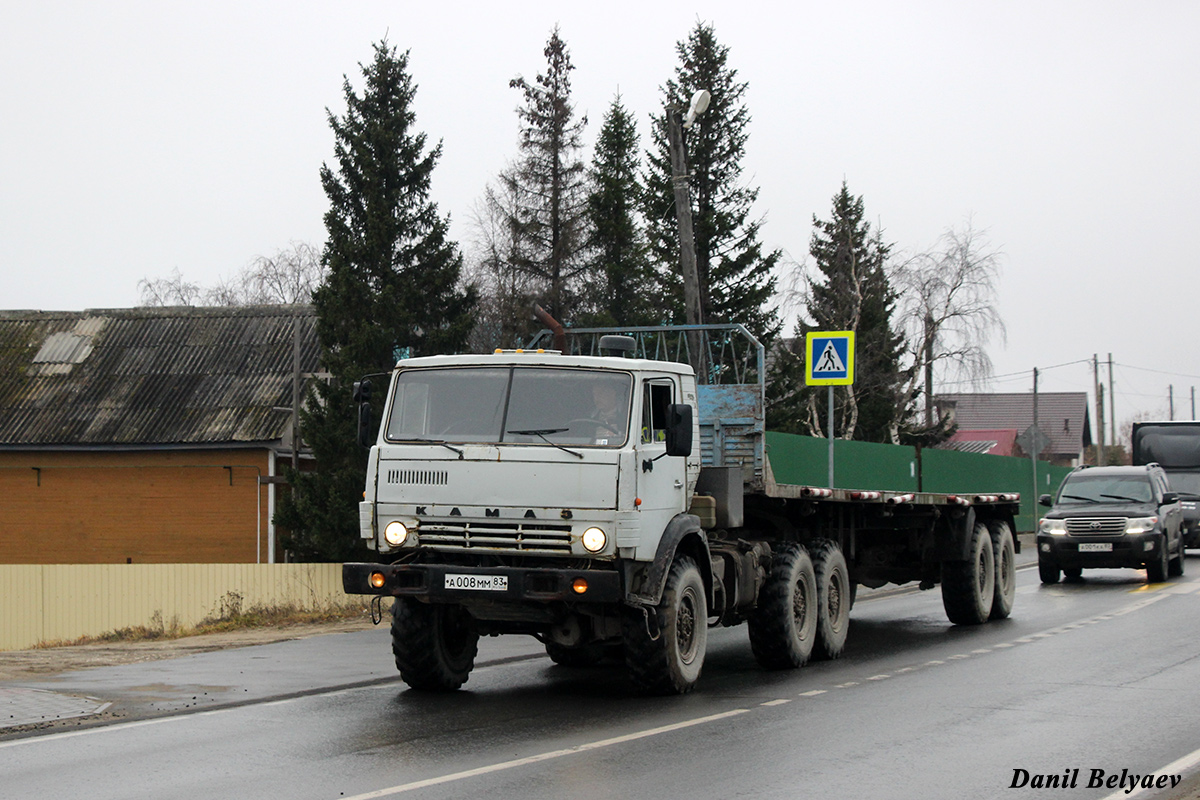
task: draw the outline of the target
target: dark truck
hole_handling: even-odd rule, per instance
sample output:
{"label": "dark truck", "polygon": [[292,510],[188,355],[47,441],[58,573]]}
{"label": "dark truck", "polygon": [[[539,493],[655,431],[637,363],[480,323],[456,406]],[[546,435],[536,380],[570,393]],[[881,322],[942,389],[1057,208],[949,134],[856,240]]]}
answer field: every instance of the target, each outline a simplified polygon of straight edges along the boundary
{"label": "dark truck", "polygon": [[1158,464],[1166,472],[1171,489],[1179,495],[1183,511],[1184,546],[1191,548],[1200,547],[1200,420],[1182,421],[1147,421],[1134,423],[1132,430],[1132,464],[1137,465]]}

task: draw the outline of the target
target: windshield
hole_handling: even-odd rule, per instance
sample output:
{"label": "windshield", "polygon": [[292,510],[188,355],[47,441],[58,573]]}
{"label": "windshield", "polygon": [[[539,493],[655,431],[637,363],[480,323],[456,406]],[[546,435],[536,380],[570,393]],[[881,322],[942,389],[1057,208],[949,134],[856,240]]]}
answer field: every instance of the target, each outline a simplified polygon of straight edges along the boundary
{"label": "windshield", "polygon": [[386,427],[386,438],[391,441],[435,441],[455,443],[519,443],[570,446],[620,447],[625,442],[629,426],[632,376],[627,373],[549,367],[456,367],[404,370],[399,373]]}
{"label": "windshield", "polygon": [[1083,472],[1071,476],[1064,482],[1059,497],[1059,505],[1076,505],[1086,503],[1111,503],[1132,502],[1143,503],[1150,502],[1153,496],[1152,489],[1148,476],[1141,474],[1109,475]]}

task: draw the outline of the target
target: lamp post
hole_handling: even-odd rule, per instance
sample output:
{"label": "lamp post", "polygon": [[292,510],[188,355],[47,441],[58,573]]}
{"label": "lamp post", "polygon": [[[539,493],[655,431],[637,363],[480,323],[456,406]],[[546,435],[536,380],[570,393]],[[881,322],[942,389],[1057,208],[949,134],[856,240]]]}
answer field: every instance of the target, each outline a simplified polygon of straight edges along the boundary
{"label": "lamp post", "polygon": [[[688,174],[683,137],[683,131],[691,128],[697,117],[707,109],[711,94],[706,90],[699,90],[693,94],[685,120],[680,107],[672,106],[667,108],[668,139],[671,161],[673,189],[679,235],[681,270],[684,284],[685,320],[688,325],[703,325],[703,315],[688,184]],[[700,383],[707,383],[701,335],[698,331],[689,335],[689,350],[691,362]]]}

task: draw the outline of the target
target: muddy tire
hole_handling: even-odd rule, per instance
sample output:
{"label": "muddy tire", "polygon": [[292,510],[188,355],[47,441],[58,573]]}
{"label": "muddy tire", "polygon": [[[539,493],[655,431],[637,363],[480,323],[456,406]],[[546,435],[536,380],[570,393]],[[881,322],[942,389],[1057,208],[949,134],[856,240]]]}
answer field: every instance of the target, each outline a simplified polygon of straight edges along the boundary
{"label": "muddy tire", "polygon": [[942,566],[942,590],[943,604],[948,618],[953,624],[968,625],[980,624],[988,620],[994,599],[996,578],[991,534],[983,523],[977,523],[971,531],[967,561],[945,561]]}
{"label": "muddy tire", "polygon": [[829,660],[838,658],[844,650],[847,639],[850,622],[850,613],[854,594],[853,585],[849,578],[848,566],[841,548],[836,542],[826,539],[814,541],[811,553],[816,581],[818,603],[817,636],[813,654],[814,659]]}
{"label": "muddy tire", "polygon": [[774,670],[799,668],[810,659],[816,642],[819,611],[817,584],[813,562],[807,550],[799,544],[788,543],[779,547],[773,555],[771,570],[759,594],[757,607],[748,620],[749,639],[755,658],[763,668]]}
{"label": "muddy tire", "polygon": [[647,631],[647,620],[640,608],[628,608],[623,623],[624,651],[628,673],[633,683],[646,692],[654,694],[685,694],[693,689],[701,673],[707,644],[707,603],[702,576],[694,561],[688,556],[677,556],[670,570],[660,604],[648,611],[653,617],[655,632]]}
{"label": "muddy tire", "polygon": [[393,606],[393,619],[391,627],[392,645],[395,662],[403,680],[414,689],[426,691],[456,691],[467,681],[477,655],[478,635],[473,618],[461,606],[450,604],[426,604],[411,598],[397,598]]}
{"label": "muddy tire", "polygon": [[1169,569],[1168,538],[1164,533],[1159,549],[1159,552],[1154,561],[1146,564],[1146,569],[1148,582],[1155,583],[1163,582],[1168,579]]}
{"label": "muddy tire", "polygon": [[1005,619],[1009,617],[1014,604],[1016,587],[1015,560],[1015,548],[1011,529],[1007,522],[992,522],[988,527],[991,535],[995,568],[995,583],[992,607],[989,616],[990,620]]}

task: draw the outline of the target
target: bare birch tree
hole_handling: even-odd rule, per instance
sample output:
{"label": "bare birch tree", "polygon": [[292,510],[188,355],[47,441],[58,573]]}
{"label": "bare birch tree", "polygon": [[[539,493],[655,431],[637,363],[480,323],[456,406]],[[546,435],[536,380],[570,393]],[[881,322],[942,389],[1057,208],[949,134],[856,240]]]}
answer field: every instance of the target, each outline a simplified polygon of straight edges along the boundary
{"label": "bare birch tree", "polygon": [[984,231],[977,230],[969,217],[961,226],[948,228],[931,249],[904,262],[892,274],[892,283],[899,288],[901,326],[908,338],[914,361],[905,394],[912,397],[924,382],[924,427],[930,429],[939,423],[933,418],[934,373],[943,380],[965,381],[977,386],[991,376],[992,366],[986,347],[996,335],[1004,342],[1006,329],[996,305],[996,295],[1001,266],[1002,252],[991,245]]}

